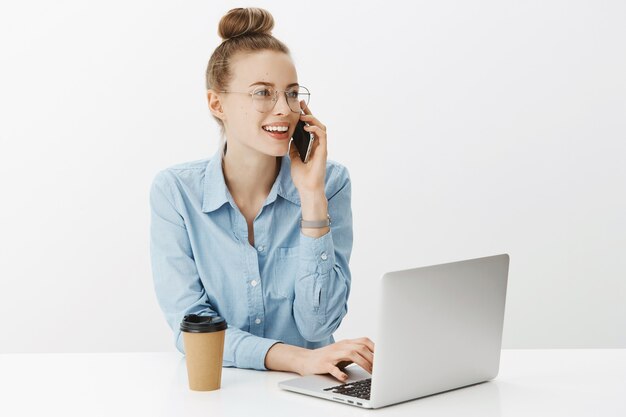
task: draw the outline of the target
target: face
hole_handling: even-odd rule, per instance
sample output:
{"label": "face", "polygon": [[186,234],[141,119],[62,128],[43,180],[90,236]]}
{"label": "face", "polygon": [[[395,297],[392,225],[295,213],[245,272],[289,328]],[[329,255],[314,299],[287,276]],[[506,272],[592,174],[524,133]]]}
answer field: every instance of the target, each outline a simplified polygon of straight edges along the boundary
{"label": "face", "polygon": [[[225,129],[226,139],[229,144],[236,142],[254,151],[270,156],[282,156],[287,154],[290,140],[292,136],[299,118],[299,112],[293,112],[287,103],[284,93],[280,93],[274,107],[266,113],[258,112],[253,105],[252,98],[249,94],[234,94],[213,92],[209,91],[209,105],[212,112],[223,121]],[[248,54],[237,54],[231,61],[232,75],[232,82],[224,90],[236,92],[251,92],[256,88],[265,86],[254,83],[261,82],[272,83],[275,90],[287,90],[289,85],[298,82],[295,67],[290,57],[286,54],[273,51],[262,51]],[[277,123],[288,124],[288,131],[284,138],[278,138],[263,129],[263,126]]]}

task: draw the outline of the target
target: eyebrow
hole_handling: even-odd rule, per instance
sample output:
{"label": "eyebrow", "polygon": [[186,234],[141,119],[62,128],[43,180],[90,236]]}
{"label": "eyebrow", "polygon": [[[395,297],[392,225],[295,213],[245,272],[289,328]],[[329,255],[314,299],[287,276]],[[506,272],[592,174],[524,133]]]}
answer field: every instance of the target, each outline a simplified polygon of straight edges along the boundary
{"label": "eyebrow", "polygon": [[[276,86],[274,85],[276,84],[267,82],[261,81],[260,81],[250,84],[249,88],[250,87],[257,84],[258,84],[270,86]],[[299,84],[297,83],[292,83],[288,85],[287,84],[287,88],[294,86],[299,86]]]}

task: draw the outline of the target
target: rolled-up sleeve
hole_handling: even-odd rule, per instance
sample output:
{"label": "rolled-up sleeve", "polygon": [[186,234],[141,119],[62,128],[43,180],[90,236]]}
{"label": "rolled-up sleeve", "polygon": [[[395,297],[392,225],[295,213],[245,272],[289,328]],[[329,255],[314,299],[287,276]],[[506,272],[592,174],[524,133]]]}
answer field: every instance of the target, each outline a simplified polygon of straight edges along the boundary
{"label": "rolled-up sleeve", "polygon": [[333,334],[347,313],[347,302],[350,291],[351,277],[349,263],[353,242],[353,232],[351,202],[351,180],[347,169],[341,165],[332,171],[333,178],[329,178],[329,184],[334,184],[338,190],[328,198],[328,209],[332,222],[329,232],[318,238],[307,236],[300,231],[299,258],[298,272],[295,287],[294,312],[295,322],[303,338],[312,342],[324,340]]}
{"label": "rolled-up sleeve", "polygon": [[[173,333],[175,346],[181,353],[185,353],[183,340],[179,325],[184,316],[190,314],[213,316],[219,315],[208,302],[207,294],[198,273],[184,219],[177,209],[170,177],[167,171],[162,171],[154,178],[150,191],[151,222],[150,229],[150,242],[151,264],[155,290],[158,302]],[[265,359],[267,352],[278,340],[259,337],[229,325],[225,337],[223,366],[266,370]]]}

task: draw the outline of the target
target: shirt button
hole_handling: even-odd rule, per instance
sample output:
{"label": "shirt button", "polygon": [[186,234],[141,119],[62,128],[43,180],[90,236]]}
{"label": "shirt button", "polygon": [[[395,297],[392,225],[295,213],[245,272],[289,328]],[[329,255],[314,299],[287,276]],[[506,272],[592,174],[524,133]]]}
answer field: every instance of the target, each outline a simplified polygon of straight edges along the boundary
{"label": "shirt button", "polygon": [[254,287],[259,283],[255,280],[253,280],[249,283]]}
{"label": "shirt button", "polygon": [[326,253],[327,252],[323,252],[320,257],[321,257],[321,259],[325,261],[325,259],[326,261],[328,257]]}
{"label": "shirt button", "polygon": [[263,252],[264,251],[264,247],[263,245],[259,245],[257,249],[259,252]]}
{"label": "shirt button", "polygon": [[258,317],[255,321],[256,324],[260,324],[261,322],[261,321]]}

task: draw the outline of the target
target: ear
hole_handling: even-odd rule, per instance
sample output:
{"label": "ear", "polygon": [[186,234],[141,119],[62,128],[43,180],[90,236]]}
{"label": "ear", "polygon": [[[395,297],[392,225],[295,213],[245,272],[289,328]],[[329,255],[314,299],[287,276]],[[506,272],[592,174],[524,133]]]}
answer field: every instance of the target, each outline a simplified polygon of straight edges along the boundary
{"label": "ear", "polygon": [[209,109],[213,115],[217,117],[222,120],[225,120],[225,115],[222,106],[221,99],[217,92],[210,88],[207,92],[207,97]]}

